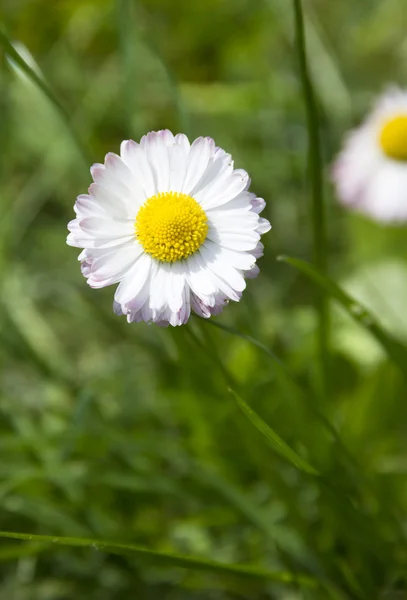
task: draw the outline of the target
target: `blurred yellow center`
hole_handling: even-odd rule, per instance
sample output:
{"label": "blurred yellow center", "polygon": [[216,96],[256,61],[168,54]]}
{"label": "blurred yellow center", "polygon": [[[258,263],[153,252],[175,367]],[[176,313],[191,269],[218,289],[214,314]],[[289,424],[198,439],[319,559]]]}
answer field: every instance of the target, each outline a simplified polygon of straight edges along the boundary
{"label": "blurred yellow center", "polygon": [[186,258],[198,250],[207,236],[208,228],[206,214],[196,200],[186,194],[175,192],[162,192],[149,198],[139,210],[135,222],[136,237],[146,252],[156,259],[165,262],[173,262]]}
{"label": "blurred yellow center", "polygon": [[380,134],[380,144],[382,149],[387,156],[393,159],[401,161],[407,161],[407,114],[399,115],[387,121],[382,128]]}

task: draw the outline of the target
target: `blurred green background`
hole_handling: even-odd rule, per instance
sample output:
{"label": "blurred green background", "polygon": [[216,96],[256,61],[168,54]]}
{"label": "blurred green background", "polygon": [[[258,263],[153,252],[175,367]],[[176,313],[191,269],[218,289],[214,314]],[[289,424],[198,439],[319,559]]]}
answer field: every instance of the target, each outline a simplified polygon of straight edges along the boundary
{"label": "blurred green background", "polygon": [[[276,262],[279,253],[312,259],[312,236],[306,172],[307,131],[295,50],[292,5],[288,0],[208,0],[198,3],[181,0],[3,0],[0,12],[2,27],[26,61],[45,79],[64,108],[89,157],[85,160],[51,101],[2,54],[0,112],[0,530],[109,540],[227,563],[247,563],[272,572],[309,575],[315,586],[172,567],[131,555],[116,556],[99,550],[0,540],[0,598],[6,600],[142,600],[340,599],[407,599],[407,389],[401,375],[371,336],[333,305],[329,394],[315,400],[316,332],[315,288],[288,265]],[[260,340],[283,360],[313,400],[309,403],[277,372],[273,361],[251,343],[196,319],[179,329],[129,324],[112,313],[113,289],[89,290],[77,264],[77,250],[65,245],[66,225],[73,216],[73,200],[90,185],[89,166],[130,137],[137,140],[149,130],[167,128],[191,137],[212,136],[252,177],[252,190],[268,201],[266,215],[272,223],[259,278],[249,282],[241,304],[232,304],[215,320]],[[389,84],[407,81],[407,12],[404,0],[309,0],[304,2],[310,64],[319,102],[326,174],[346,130],[361,119],[376,95]],[[385,228],[339,209],[327,182],[326,197],[329,228],[330,275],[369,307],[389,330],[407,341],[407,287],[406,228]],[[239,409],[227,386],[231,385],[293,449],[323,473],[320,478],[301,473],[271,450]],[[335,438],[325,419],[339,432]]]}

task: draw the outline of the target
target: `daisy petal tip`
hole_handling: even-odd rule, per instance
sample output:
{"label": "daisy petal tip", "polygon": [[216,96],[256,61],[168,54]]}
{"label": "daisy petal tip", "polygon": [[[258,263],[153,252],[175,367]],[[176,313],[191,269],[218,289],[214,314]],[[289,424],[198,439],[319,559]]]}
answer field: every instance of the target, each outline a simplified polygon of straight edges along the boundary
{"label": "daisy petal tip", "polygon": [[272,227],[270,223],[267,219],[263,218],[259,218],[259,223],[256,229],[257,232],[261,235],[265,234],[266,233],[271,230]]}
{"label": "daisy petal tip", "polygon": [[259,275],[260,271],[258,265],[254,265],[250,270],[245,272],[245,277],[249,279],[253,279],[257,277]]}
{"label": "daisy petal tip", "polygon": [[93,179],[95,179],[95,173],[96,175],[102,171],[104,171],[105,167],[104,164],[100,163],[94,163],[90,168],[90,172]]}

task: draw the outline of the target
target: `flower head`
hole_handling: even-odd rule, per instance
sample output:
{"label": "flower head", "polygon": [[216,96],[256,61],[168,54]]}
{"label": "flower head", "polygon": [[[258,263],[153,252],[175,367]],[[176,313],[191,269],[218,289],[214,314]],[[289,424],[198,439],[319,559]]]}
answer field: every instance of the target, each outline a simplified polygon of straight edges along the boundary
{"label": "flower head", "polygon": [[239,301],[245,286],[245,278],[258,275],[256,259],[262,256],[263,247],[259,237],[270,229],[270,223],[259,215],[265,206],[264,200],[249,192],[250,179],[245,171],[234,168],[231,156],[216,146],[212,138],[198,138],[191,144],[184,134],[173,135],[169,130],[148,133],[138,144],[131,140],[122,142],[120,156],[109,152],[103,164],[96,164],[91,169],[93,180],[88,194],[79,196],[75,204],[76,218],[69,223],[67,244],[84,249],[79,256],[83,274],[91,287],[98,288],[119,283],[115,293],[114,310],[117,314],[126,314],[128,322],[139,321],[155,322],[164,325],[181,325],[188,321],[191,310],[205,318],[220,312],[229,300]]}
{"label": "flower head", "polygon": [[345,205],[378,221],[386,223],[407,222],[407,92],[393,87],[380,97],[371,113],[360,127],[349,134],[345,142],[344,148],[334,164],[333,177],[339,199]]}

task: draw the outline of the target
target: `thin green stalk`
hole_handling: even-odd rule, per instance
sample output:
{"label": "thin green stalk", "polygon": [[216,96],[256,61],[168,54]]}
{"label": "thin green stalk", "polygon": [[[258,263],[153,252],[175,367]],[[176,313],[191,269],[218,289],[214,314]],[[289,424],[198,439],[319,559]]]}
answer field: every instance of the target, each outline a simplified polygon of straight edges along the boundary
{"label": "thin green stalk", "polygon": [[327,418],[315,404],[314,396],[300,385],[293,374],[283,361],[261,342],[251,336],[247,335],[232,327],[208,318],[205,322],[232,335],[239,337],[247,341],[269,356],[273,362],[275,368],[275,372],[280,381],[289,384],[293,392],[296,393],[307,402],[307,405],[325,428],[342,452],[354,474],[357,478],[361,479],[359,466],[356,460],[349,452],[340,437],[336,429]]}
{"label": "thin green stalk", "polygon": [[142,41],[149,50],[160,63],[166,74],[168,81],[175,109],[176,110],[179,130],[184,133],[190,134],[190,120],[180,89],[177,79],[170,67],[151,39],[151,36],[149,37],[141,31],[140,36]]}
{"label": "thin green stalk", "polygon": [[154,565],[161,565],[167,567],[176,567],[191,570],[217,573],[221,575],[231,575],[248,578],[256,581],[271,581],[315,588],[319,585],[315,579],[306,573],[300,573],[293,576],[290,572],[271,571],[253,565],[240,563],[223,563],[201,557],[189,556],[170,552],[154,551],[146,548],[131,544],[116,543],[108,541],[68,537],[59,537],[47,535],[38,535],[26,533],[0,531],[0,538],[14,539],[33,542],[37,544],[49,544],[98,550],[117,555],[129,555],[135,558]]}
{"label": "thin green stalk", "polygon": [[124,103],[124,107],[125,121],[124,126],[131,132],[132,116],[135,109],[134,105],[133,84],[134,75],[133,70],[132,50],[134,47],[134,43],[132,39],[132,0],[117,0],[118,30],[119,44],[122,67],[121,65],[122,88]]}
{"label": "thin green stalk", "polygon": [[0,27],[0,45],[2,45],[6,55],[11,59],[42,92],[56,109],[76,146],[87,169],[92,162],[89,157],[88,152],[77,133],[74,129],[71,122],[71,117],[43,79],[26,62],[15,49],[8,37]]}
{"label": "thin green stalk", "polygon": [[[318,110],[313,87],[308,70],[303,15],[301,0],[293,0],[295,23],[296,42],[298,54],[300,74],[306,110],[308,137],[308,164],[311,188],[312,206],[313,256],[315,264],[322,273],[327,273],[327,245],[326,222],[323,195],[321,147],[320,143]],[[329,375],[329,307],[327,298],[318,293],[317,300],[317,306],[319,315],[318,334],[318,350],[320,369],[320,387],[321,395],[325,396],[327,391]]]}
{"label": "thin green stalk", "polygon": [[381,345],[391,361],[398,366],[406,380],[407,378],[407,346],[385,330],[372,314],[360,303],[348,294],[332,280],[320,272],[311,264],[296,258],[281,256],[277,260],[290,264],[319,286],[322,292],[338,302],[356,322],[371,334]]}
{"label": "thin green stalk", "polygon": [[177,114],[179,130],[188,134],[190,129],[188,114],[185,106],[177,79],[165,59],[151,39],[151,36],[146,35],[139,27],[132,27],[132,23],[133,15],[137,16],[137,10],[132,12],[132,0],[116,0],[117,4],[120,47],[123,64],[123,90],[126,106],[127,126],[132,124],[132,115],[135,109],[133,105],[135,99],[133,91],[134,66],[135,64],[133,57],[134,51],[134,39],[143,44],[160,63],[166,74],[175,109]]}

